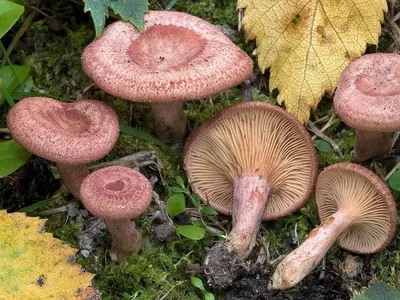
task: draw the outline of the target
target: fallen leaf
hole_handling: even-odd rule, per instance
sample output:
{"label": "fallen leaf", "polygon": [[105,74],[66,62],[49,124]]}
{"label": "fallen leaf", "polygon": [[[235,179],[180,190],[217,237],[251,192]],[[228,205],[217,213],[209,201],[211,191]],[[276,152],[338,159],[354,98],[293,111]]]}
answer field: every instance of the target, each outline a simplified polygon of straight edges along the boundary
{"label": "fallen leaf", "polygon": [[377,44],[384,12],[388,10],[386,0],[250,0],[238,0],[238,8],[245,8],[244,17],[242,21],[248,40],[256,39],[257,43],[258,64],[262,72],[269,67],[271,72],[270,83],[270,89],[279,88],[278,103],[285,102],[286,109],[304,124],[308,122],[311,108],[315,108],[325,92],[332,94],[337,85],[341,73],[350,62],[364,53],[367,44]]}
{"label": "fallen leaf", "polygon": [[7,214],[5,210],[0,210],[0,299],[16,299],[20,300],[47,299],[66,299],[70,300],[81,299],[101,299],[90,285],[94,274],[84,272],[81,266],[75,263],[75,254],[76,250],[65,244],[60,240],[53,238],[52,234],[44,232],[44,220],[37,217],[28,217],[23,213],[15,213]]}

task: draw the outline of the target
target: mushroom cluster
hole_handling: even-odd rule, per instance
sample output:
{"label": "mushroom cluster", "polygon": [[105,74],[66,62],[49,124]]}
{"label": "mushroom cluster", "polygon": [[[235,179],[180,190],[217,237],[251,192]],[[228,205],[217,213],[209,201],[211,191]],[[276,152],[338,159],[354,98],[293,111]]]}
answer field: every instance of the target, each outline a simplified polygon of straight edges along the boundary
{"label": "mushroom cluster", "polygon": [[238,47],[215,26],[197,17],[182,12],[164,11],[150,11],[145,17],[145,27],[142,34],[132,24],[125,22],[116,22],[108,26],[99,38],[92,42],[84,51],[82,57],[83,69],[96,85],[111,95],[133,101],[147,101],[151,103],[157,136],[165,142],[171,144],[179,143],[185,135],[187,125],[183,109],[183,101],[199,99],[214,95],[238,84],[250,76],[253,69],[253,63],[250,57]]}
{"label": "mushroom cluster", "polygon": [[101,101],[93,100],[82,100],[72,103],[64,103],[51,98],[39,97],[21,99],[10,111],[7,118],[8,127],[13,138],[24,147],[34,154],[56,163],[60,174],[66,186],[76,198],[80,198],[79,192],[82,181],[90,173],[85,164],[99,159],[107,155],[115,145],[119,135],[119,126],[116,114],[110,107]]}

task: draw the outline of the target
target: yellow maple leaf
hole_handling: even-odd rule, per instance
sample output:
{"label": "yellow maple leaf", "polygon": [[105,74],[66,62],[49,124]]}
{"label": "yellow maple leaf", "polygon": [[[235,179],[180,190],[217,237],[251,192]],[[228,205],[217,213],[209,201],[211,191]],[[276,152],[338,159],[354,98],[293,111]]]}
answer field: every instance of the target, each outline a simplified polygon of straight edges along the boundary
{"label": "yellow maple leaf", "polygon": [[386,0],[238,0],[238,8],[245,8],[243,23],[248,40],[256,38],[257,44],[258,64],[263,73],[269,67],[271,72],[270,83],[270,89],[279,88],[278,103],[285,102],[286,109],[302,122],[308,123],[311,108],[315,108],[325,91],[332,94],[337,85],[341,73],[350,62],[364,53],[367,44],[377,44],[384,12],[388,10]]}
{"label": "yellow maple leaf", "polygon": [[0,300],[16,299],[20,300],[57,299],[101,299],[90,286],[93,274],[82,272],[81,266],[75,263],[75,254],[76,250],[56,239],[49,233],[44,232],[44,225],[46,221],[35,217],[28,217],[23,213],[17,213],[7,214],[5,210],[0,210]]}

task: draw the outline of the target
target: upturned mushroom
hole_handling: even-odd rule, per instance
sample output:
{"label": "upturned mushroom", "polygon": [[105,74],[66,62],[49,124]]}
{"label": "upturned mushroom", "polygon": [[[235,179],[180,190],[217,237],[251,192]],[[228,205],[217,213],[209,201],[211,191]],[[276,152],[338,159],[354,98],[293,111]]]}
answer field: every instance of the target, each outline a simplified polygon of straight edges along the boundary
{"label": "upturned mushroom", "polygon": [[81,187],[81,200],[85,207],[94,215],[100,218],[104,219],[112,238],[111,258],[115,261],[121,261],[133,252],[139,252],[142,245],[142,240],[140,232],[136,229],[131,219],[137,217],[146,212],[150,204],[152,197],[152,186],[148,179],[140,173],[127,167],[114,166],[108,167],[95,171],[85,178]]}
{"label": "upturned mushroom", "polygon": [[168,11],[150,11],[145,17],[145,27],[142,35],[132,24],[125,22],[116,22],[110,25],[105,29],[100,37],[87,46],[82,55],[82,62],[84,70],[97,86],[111,95],[133,101],[151,101],[157,136],[164,141],[170,144],[180,142],[185,134],[187,124],[183,108],[183,101],[205,98],[216,94],[239,84],[251,74],[254,62],[227,37],[213,25],[199,18],[185,13]]}
{"label": "upturned mushroom", "polygon": [[72,103],[65,103],[49,98],[39,97],[21,99],[9,112],[7,121],[12,137],[25,148],[34,154],[56,163],[60,174],[65,184],[74,196],[79,199],[79,191],[81,182],[90,173],[85,164],[100,159],[109,153],[117,141],[119,134],[119,126],[117,117],[113,110],[103,102],[95,100],[83,100]]}
{"label": "upturned mushroom", "polygon": [[339,245],[346,250],[356,253],[367,254],[379,252],[389,244],[395,233],[397,217],[396,206],[394,199],[385,183],[369,170],[359,165],[348,163],[339,163],[325,169],[318,178],[316,186],[316,200],[319,214],[322,224],[311,232],[302,245],[290,253],[277,267],[269,284],[269,289],[287,289],[297,284],[315,268],[335,241],[339,238]]}
{"label": "upturned mushroom", "polygon": [[336,92],[334,99],[334,103],[335,109],[341,119],[348,125],[356,129],[356,144],[353,153],[353,160],[356,162],[361,162],[376,156],[382,156],[390,153],[392,146],[392,132],[400,130],[400,55],[396,54],[380,53],[364,55],[351,63],[342,74]]}
{"label": "upturned mushroom", "polygon": [[233,216],[232,229],[229,235],[229,248],[234,250],[243,257],[248,256],[254,246],[256,237],[261,220],[270,220],[289,214],[302,206],[308,199],[315,183],[317,166],[315,150],[309,135],[301,124],[287,112],[276,106],[263,102],[252,101],[238,104],[225,109],[191,135],[185,146],[184,159],[184,165],[186,173],[194,191],[204,203],[209,205],[221,213]]}

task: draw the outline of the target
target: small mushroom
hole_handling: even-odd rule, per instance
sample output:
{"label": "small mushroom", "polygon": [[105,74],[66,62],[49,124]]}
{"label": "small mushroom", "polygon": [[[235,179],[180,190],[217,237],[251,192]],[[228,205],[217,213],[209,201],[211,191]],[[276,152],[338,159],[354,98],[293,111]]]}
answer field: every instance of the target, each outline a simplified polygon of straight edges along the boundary
{"label": "small mushroom", "polygon": [[60,174],[65,184],[74,196],[79,199],[79,191],[81,182],[89,173],[88,169],[85,164],[99,159],[108,154],[115,144],[119,135],[119,126],[117,117],[113,110],[103,102],[95,100],[83,100],[72,103],[64,103],[51,98],[39,97],[21,99],[10,111],[7,118],[8,127],[13,138],[24,147],[34,154],[56,163]]}
{"label": "small mushroom", "polygon": [[148,179],[140,173],[127,167],[114,166],[108,167],[95,171],[85,178],[81,186],[81,200],[84,205],[93,215],[104,219],[112,238],[111,258],[115,261],[121,261],[133,252],[139,252],[142,244],[141,234],[136,229],[131,219],[137,217],[146,212],[150,204],[152,197],[152,186]]}
{"label": "small mushroom", "polygon": [[353,153],[353,160],[356,162],[361,162],[376,156],[382,156],[390,153],[392,146],[392,132],[400,130],[400,55],[396,54],[381,53],[364,55],[351,63],[342,74],[336,92],[334,99],[334,103],[335,109],[341,119],[348,125],[356,129],[356,144]]}
{"label": "small mushroom", "polygon": [[182,12],[164,11],[150,11],[145,17],[145,27],[142,35],[132,24],[125,22],[116,22],[110,25],[105,29],[100,37],[87,46],[82,55],[82,63],[85,72],[101,89],[112,95],[133,101],[151,101],[157,136],[164,141],[170,144],[180,142],[185,135],[187,123],[183,109],[183,101],[205,98],[214,95],[240,83],[251,75],[253,63],[250,57],[233,43],[219,30],[211,24],[201,19]]}
{"label": "small mushroom", "polygon": [[379,252],[389,244],[395,234],[397,213],[395,201],[388,188],[376,175],[369,170],[359,165],[348,163],[339,163],[325,169],[318,178],[316,186],[316,200],[319,214],[322,224],[318,227],[311,231],[309,235],[302,245],[293,251],[279,264],[274,273],[269,284],[269,289],[287,289],[297,284],[314,269],[337,239],[339,239],[339,245],[346,250],[356,253],[367,254]]}
{"label": "small mushroom", "polygon": [[194,191],[204,203],[208,204],[221,213],[233,216],[232,229],[229,235],[229,247],[245,258],[252,250],[261,220],[270,220],[289,214],[299,208],[307,201],[315,183],[317,166],[315,150],[309,135],[301,124],[288,113],[279,107],[264,102],[252,101],[234,105],[222,111],[215,117],[192,134],[185,146],[184,159],[185,170]]}

